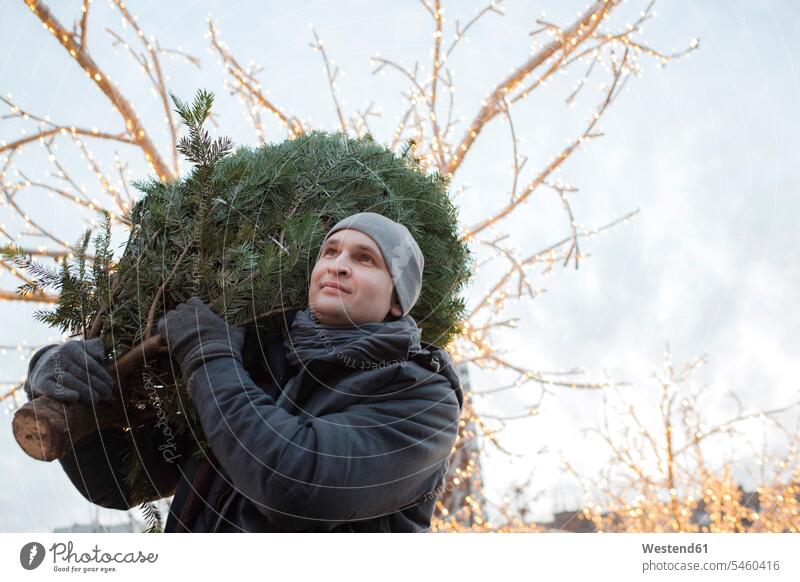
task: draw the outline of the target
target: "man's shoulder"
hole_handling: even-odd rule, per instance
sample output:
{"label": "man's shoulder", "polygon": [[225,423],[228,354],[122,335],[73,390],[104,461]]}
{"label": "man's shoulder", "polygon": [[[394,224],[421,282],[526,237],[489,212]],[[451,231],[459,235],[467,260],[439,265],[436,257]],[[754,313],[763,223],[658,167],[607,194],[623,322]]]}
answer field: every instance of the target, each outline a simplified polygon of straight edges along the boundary
{"label": "man's shoulder", "polygon": [[463,393],[459,377],[455,372],[450,354],[441,347],[431,344],[423,344],[422,349],[411,354],[399,371],[398,381],[411,382],[438,399],[445,399],[451,395],[455,395],[460,409],[463,405]]}

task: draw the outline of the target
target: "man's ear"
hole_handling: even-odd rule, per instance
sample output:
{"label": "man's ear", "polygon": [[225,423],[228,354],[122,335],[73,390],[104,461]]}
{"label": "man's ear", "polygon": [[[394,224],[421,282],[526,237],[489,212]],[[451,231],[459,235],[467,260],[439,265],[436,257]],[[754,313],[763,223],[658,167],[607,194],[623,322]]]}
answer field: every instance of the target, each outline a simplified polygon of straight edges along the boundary
{"label": "man's ear", "polygon": [[403,311],[402,307],[400,304],[395,291],[393,289],[392,294],[392,298],[391,305],[390,314],[396,318],[398,318],[402,315]]}

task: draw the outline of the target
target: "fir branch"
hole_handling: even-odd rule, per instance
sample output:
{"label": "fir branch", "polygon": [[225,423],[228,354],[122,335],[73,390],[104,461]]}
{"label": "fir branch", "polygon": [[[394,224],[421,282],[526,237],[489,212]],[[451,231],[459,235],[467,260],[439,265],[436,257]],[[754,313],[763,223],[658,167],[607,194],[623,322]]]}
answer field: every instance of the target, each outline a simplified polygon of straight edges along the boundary
{"label": "fir branch", "polygon": [[152,502],[144,502],[138,508],[143,512],[148,528],[142,533],[163,533],[162,520],[161,512],[159,510],[156,504]]}

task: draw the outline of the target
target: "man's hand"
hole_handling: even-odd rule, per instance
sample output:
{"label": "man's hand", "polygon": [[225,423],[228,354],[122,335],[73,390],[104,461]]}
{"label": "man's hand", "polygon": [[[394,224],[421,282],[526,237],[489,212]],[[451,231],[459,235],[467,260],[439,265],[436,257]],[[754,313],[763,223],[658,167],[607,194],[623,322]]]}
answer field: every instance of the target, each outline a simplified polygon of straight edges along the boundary
{"label": "man's hand", "polygon": [[59,346],[53,346],[44,351],[40,350],[42,354],[29,373],[23,388],[28,395],[29,400],[41,394],[69,404],[78,401],[88,404],[104,401],[109,402],[113,399],[113,379],[104,368],[105,360],[105,350],[101,337],[89,340],[71,341]]}
{"label": "man's hand", "polygon": [[217,357],[231,356],[241,361],[241,355],[244,339],[244,328],[231,326],[218,316],[200,298],[192,297],[188,302],[179,305],[158,321],[158,332],[164,337],[171,354],[180,366],[184,381],[186,384],[193,372],[206,362]]}

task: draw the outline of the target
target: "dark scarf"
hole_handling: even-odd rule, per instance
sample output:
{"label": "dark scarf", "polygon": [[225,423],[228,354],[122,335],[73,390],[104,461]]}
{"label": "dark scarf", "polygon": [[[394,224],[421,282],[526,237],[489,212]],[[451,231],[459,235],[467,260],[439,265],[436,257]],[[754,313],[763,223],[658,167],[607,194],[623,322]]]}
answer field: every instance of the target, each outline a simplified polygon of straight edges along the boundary
{"label": "dark scarf", "polygon": [[284,342],[288,361],[293,367],[304,368],[313,360],[323,360],[327,361],[340,360],[345,364],[357,366],[365,364],[407,360],[411,354],[421,349],[420,344],[421,331],[412,317],[408,314],[395,321],[386,321],[339,327],[319,324],[312,316],[308,308],[296,313],[292,326]]}

